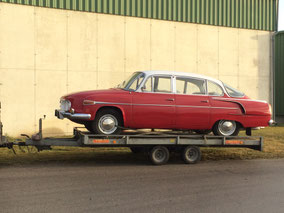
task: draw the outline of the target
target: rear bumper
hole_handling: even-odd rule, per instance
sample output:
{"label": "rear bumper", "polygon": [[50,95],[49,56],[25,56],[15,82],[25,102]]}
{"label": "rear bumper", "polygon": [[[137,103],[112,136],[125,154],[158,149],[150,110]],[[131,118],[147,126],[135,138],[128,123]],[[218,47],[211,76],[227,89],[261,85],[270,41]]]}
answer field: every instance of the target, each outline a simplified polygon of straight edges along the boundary
{"label": "rear bumper", "polygon": [[89,120],[91,118],[91,114],[77,113],[71,114],[73,113],[63,111],[61,110],[55,110],[55,116],[60,119],[69,118],[67,119],[76,120]]}
{"label": "rear bumper", "polygon": [[272,119],[268,122],[269,126],[275,126],[277,123],[273,120]]}

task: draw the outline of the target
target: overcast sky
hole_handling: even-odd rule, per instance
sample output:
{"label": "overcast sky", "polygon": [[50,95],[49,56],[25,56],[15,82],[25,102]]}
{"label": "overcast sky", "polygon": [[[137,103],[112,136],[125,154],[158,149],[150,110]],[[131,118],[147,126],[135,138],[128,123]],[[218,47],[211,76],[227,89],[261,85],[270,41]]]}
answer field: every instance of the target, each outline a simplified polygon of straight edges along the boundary
{"label": "overcast sky", "polygon": [[284,30],[284,0],[279,0],[279,18],[278,27],[278,31]]}

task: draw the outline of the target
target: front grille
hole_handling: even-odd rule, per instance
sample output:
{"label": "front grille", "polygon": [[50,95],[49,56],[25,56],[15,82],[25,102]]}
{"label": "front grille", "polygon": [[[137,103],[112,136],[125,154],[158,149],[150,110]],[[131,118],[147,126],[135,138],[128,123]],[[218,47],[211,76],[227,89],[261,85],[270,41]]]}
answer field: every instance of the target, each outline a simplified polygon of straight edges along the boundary
{"label": "front grille", "polygon": [[60,103],[60,109],[64,111],[69,111],[71,107],[71,102],[67,100],[61,100]]}

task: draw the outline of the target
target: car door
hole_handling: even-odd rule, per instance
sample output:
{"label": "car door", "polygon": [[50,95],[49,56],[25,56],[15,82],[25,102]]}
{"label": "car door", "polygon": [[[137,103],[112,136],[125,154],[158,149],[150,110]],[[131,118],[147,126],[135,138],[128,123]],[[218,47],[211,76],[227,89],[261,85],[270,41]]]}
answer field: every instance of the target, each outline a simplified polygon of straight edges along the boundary
{"label": "car door", "polygon": [[142,87],[142,92],[133,92],[132,107],[132,122],[134,128],[174,128],[175,112],[175,101],[173,91],[173,81],[172,76],[166,75],[156,75],[148,77],[145,81],[145,83]]}
{"label": "car door", "polygon": [[176,129],[209,129],[210,108],[208,95],[206,93],[206,81],[203,79],[194,78],[186,77],[176,77],[175,80],[176,94],[175,92],[176,110]]}

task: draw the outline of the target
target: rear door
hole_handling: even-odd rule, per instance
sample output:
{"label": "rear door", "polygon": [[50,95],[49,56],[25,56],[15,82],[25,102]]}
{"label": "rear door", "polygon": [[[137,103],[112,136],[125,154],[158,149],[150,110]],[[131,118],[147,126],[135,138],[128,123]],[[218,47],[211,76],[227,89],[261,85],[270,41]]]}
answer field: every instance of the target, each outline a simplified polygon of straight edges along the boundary
{"label": "rear door", "polygon": [[206,95],[206,82],[204,79],[200,79],[187,77],[176,77],[176,92],[175,96],[176,104],[176,129],[209,129],[210,108],[208,95]]}

